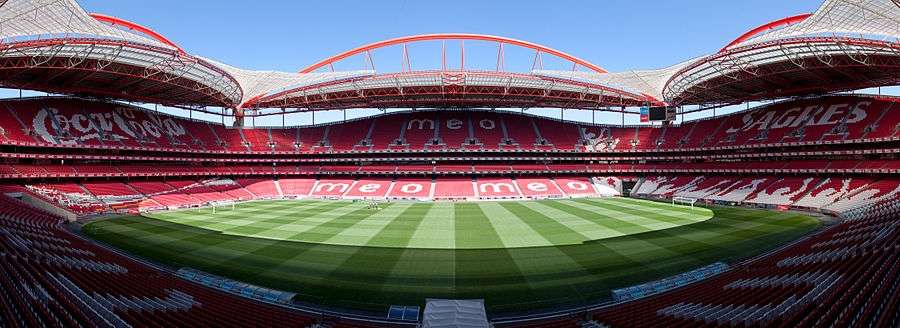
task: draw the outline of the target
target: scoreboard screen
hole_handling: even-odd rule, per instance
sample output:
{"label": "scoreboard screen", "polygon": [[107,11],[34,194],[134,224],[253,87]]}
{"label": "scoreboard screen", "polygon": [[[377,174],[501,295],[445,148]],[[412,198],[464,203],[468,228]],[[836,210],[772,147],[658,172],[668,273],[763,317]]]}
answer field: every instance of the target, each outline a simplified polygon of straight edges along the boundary
{"label": "scoreboard screen", "polygon": [[675,120],[676,116],[676,107],[650,107],[649,110],[648,117],[649,121],[671,121]]}
{"label": "scoreboard screen", "polygon": [[662,121],[666,120],[666,107],[651,107],[649,111],[649,120],[652,121]]}

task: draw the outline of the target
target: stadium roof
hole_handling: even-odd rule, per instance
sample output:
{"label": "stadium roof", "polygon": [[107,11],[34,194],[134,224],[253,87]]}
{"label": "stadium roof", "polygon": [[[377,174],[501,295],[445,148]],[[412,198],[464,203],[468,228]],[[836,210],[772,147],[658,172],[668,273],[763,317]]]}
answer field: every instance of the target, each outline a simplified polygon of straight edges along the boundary
{"label": "stadium roof", "polygon": [[168,104],[193,106],[212,105],[229,105],[239,100],[242,94],[241,88],[233,77],[218,66],[188,54],[172,42],[142,26],[122,20],[100,15],[90,16],[72,0],[11,0],[0,3],[0,86],[61,93],[95,95]]}
{"label": "stadium roof", "polygon": [[[535,54],[535,67],[542,66],[541,56],[545,54],[557,57],[572,63],[573,68],[582,67],[598,74],[604,74],[608,72],[599,66],[559,50],[525,41],[491,35],[451,33],[406,36],[377,42],[361,46],[330,57],[301,70],[299,74],[309,74],[326,67],[332,68],[334,63],[356,55],[366,55],[371,62],[371,51],[396,45],[402,45],[407,67],[401,72],[375,72],[373,63],[369,74],[360,74],[354,77],[335,79],[330,81],[297,85],[252,97],[250,101],[243,103],[242,107],[325,109],[415,107],[550,107],[596,109],[611,106],[632,106],[659,103],[657,99],[642,93],[594,82],[579,81],[527,72],[519,73],[506,71],[503,67],[504,57],[504,46],[514,46],[533,50]],[[408,63],[407,44],[427,41],[477,41],[498,43],[497,68],[491,71],[472,69],[465,66],[465,47],[461,42],[460,69],[447,69],[446,50],[442,45],[442,67],[438,70],[413,70]],[[338,74],[332,71],[321,74]]]}
{"label": "stadium roof", "polygon": [[725,104],[819,93],[838,92],[877,86],[900,84],[900,6],[895,0],[826,0],[815,13],[792,16],[764,24],[740,36],[716,53],[689,60],[663,69],[600,74],[577,72],[543,72],[551,75],[601,83],[626,85],[675,105],[694,104]]}
{"label": "stadium roof", "polygon": [[741,37],[717,53],[701,58],[680,69],[669,79],[663,91],[664,98],[673,103],[734,103],[752,100],[769,99],[808,94],[844,91],[900,83],[900,4],[891,0],[827,0],[814,14],[791,17],[761,26],[753,31],[758,33]]}
{"label": "stadium roof", "polygon": [[[297,110],[410,107],[548,107],[594,109],[651,104],[722,104],[899,84],[900,80],[900,6],[892,0],[826,0],[815,13],[796,15],[761,25],[736,38],[717,52],[661,69],[607,72],[599,66],[559,50],[529,42],[496,36],[469,34],[428,34],[390,39],[358,47],[315,63],[297,73],[245,70],[191,54],[153,30],[115,17],[87,13],[73,0],[10,0],[0,3],[0,86],[68,94],[89,95],[189,107],[219,106],[233,109],[286,108]],[[467,69],[462,62],[459,69],[414,70],[409,66],[402,72],[380,72],[373,67],[351,71],[317,71],[345,58],[388,46],[405,44],[432,40],[474,40],[499,44],[497,71]],[[573,70],[546,70],[537,65],[527,72],[507,72],[501,69],[504,45],[533,49],[536,65],[544,53],[572,63]]]}

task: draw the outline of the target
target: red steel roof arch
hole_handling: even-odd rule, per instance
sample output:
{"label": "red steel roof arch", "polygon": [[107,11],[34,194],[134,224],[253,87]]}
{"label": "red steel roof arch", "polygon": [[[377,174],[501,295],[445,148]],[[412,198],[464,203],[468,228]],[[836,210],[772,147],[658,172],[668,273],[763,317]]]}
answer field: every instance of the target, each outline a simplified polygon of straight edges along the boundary
{"label": "red steel roof arch", "polygon": [[90,13],[89,15],[93,18],[101,22],[123,27],[140,32],[162,43],[177,49],[180,54],[186,54],[186,52],[179,46],[167,38],[151,29],[142,25],[120,18],[97,13]]}
{"label": "red steel roof arch", "polygon": [[754,37],[762,33],[775,28],[786,26],[802,22],[814,14],[811,13],[806,13],[787,17],[761,25],[741,35],[719,50],[719,53],[723,52],[734,46]]}
{"label": "red steel roof arch", "polygon": [[300,73],[309,73],[326,66],[346,58],[369,51],[376,49],[404,43],[437,40],[470,40],[496,42],[503,44],[508,44],[531,49],[539,52],[548,54],[559,57],[589,69],[598,73],[608,73],[605,69],[587,61],[564,52],[535,43],[511,38],[481,34],[455,33],[438,33],[436,34],[427,34],[407,36],[380,41],[364,45],[341,53],[327,58],[305,68],[300,71]]}

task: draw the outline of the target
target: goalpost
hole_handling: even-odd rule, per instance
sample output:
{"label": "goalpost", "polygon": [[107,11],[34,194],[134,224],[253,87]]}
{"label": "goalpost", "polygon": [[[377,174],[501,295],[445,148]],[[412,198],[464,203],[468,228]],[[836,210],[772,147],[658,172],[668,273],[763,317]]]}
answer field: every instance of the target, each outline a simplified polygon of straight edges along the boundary
{"label": "goalpost", "polygon": [[366,206],[367,209],[374,210],[380,210],[381,208],[381,207],[378,201],[373,199],[374,200],[368,200]]}
{"label": "goalpost", "polygon": [[683,197],[677,196],[672,198],[672,205],[680,204],[685,205],[683,204],[688,204],[693,208],[695,203],[697,202],[697,198]]}
{"label": "goalpost", "polygon": [[234,212],[236,207],[236,202],[234,201],[220,201],[218,202],[213,202],[212,205],[212,214],[216,214],[217,210],[218,207],[222,206],[226,207],[230,206],[231,211]]}

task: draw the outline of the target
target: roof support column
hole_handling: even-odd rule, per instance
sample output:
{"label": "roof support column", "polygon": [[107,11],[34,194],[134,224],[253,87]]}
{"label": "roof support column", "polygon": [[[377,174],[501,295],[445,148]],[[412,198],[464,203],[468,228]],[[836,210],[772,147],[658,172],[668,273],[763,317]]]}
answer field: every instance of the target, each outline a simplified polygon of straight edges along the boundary
{"label": "roof support column", "polygon": [[233,109],[234,114],[234,118],[235,120],[233,126],[236,127],[243,127],[244,125],[244,119],[245,115],[244,108],[238,107]]}

